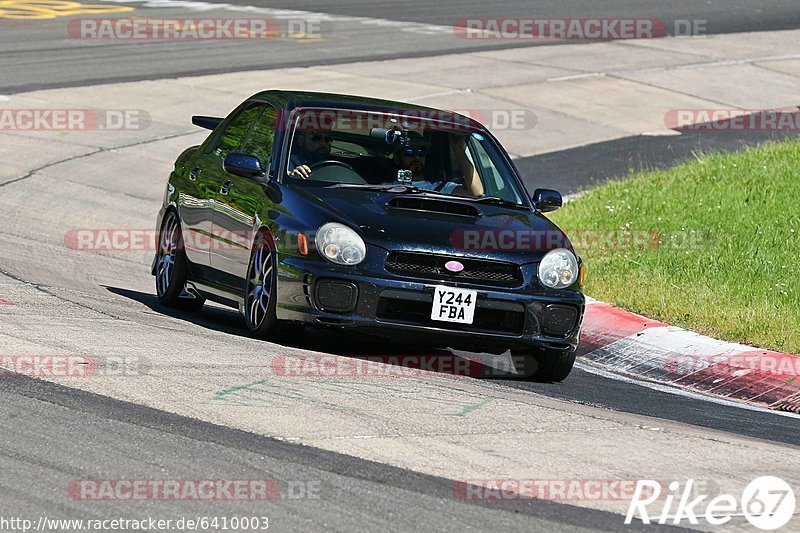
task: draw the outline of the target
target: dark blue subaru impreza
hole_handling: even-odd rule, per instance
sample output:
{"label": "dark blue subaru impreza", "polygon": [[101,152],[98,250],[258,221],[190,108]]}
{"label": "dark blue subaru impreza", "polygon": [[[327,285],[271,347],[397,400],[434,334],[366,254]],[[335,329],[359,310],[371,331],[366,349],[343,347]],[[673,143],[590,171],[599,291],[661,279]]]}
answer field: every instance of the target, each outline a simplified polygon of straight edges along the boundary
{"label": "dark blue subaru impreza", "polygon": [[530,197],[507,152],[483,125],[460,114],[397,102],[321,93],[266,91],[249,98],[225,118],[195,116],[192,122],[213,131],[202,144],[183,151],[173,167],[158,217],[159,245],[153,266],[158,300],[168,306],[198,310],[207,299],[239,308],[249,329],[260,338],[275,340],[299,333],[304,324],[395,335],[431,346],[500,353],[510,350],[530,378],[548,381],[564,380],[574,363],[585,301],[581,290],[583,267],[565,234],[542,214],[562,206],[559,192],[539,188]]}

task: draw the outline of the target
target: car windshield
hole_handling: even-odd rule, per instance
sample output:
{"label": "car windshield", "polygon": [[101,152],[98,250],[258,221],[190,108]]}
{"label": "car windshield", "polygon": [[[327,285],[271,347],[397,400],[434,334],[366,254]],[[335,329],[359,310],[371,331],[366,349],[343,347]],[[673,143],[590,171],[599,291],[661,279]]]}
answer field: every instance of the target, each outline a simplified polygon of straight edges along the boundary
{"label": "car windshield", "polygon": [[525,206],[525,197],[500,147],[483,131],[474,128],[464,119],[450,113],[431,111],[426,117],[420,112],[382,112],[333,109],[304,109],[293,115],[285,182],[291,186],[377,188],[390,190],[423,192]]}

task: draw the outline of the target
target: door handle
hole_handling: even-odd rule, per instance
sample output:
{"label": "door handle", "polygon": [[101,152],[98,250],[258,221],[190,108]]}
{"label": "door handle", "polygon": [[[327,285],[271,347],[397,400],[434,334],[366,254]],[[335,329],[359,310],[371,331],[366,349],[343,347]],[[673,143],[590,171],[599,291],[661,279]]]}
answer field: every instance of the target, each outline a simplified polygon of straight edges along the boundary
{"label": "door handle", "polygon": [[232,187],[233,186],[233,182],[229,180],[228,180],[221,186],[220,190],[220,194],[225,195],[227,195]]}
{"label": "door handle", "polygon": [[189,174],[189,180],[194,181],[198,178],[202,170],[198,167],[191,170]]}

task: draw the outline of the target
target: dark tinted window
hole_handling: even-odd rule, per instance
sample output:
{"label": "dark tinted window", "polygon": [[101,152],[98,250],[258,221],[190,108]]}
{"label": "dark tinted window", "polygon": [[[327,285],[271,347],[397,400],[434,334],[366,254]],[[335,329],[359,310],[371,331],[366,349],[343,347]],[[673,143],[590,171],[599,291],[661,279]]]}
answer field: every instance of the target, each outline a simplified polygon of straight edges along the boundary
{"label": "dark tinted window", "polygon": [[276,132],[276,123],[277,111],[271,106],[266,106],[263,112],[258,119],[247,141],[244,152],[255,156],[259,158],[263,169],[267,169],[272,159],[275,134]]}
{"label": "dark tinted window", "polygon": [[[351,109],[318,109],[308,108],[293,114],[290,147],[287,156],[287,184],[302,187],[326,186],[342,184],[370,186],[383,185],[407,185],[439,195],[477,198],[482,197],[497,197],[507,200],[527,209],[527,200],[513,168],[508,162],[500,146],[482,130],[454,115],[443,112],[429,118],[416,112],[406,114],[398,108],[397,112],[367,111]],[[296,170],[301,164],[310,168],[305,178]]]}
{"label": "dark tinted window", "polygon": [[232,120],[221,134],[217,143],[215,153],[223,158],[229,153],[239,151],[255,119],[264,106],[252,105],[242,111]]}

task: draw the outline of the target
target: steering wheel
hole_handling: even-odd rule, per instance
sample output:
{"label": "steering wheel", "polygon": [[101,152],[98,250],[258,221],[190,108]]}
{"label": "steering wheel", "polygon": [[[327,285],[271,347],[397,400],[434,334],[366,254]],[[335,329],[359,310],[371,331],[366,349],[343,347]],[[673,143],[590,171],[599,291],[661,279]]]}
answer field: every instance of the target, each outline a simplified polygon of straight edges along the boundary
{"label": "steering wheel", "polygon": [[310,165],[309,168],[313,171],[326,166],[340,166],[345,168],[351,171],[355,172],[352,166],[344,162],[337,160],[331,160],[325,160],[319,161]]}

